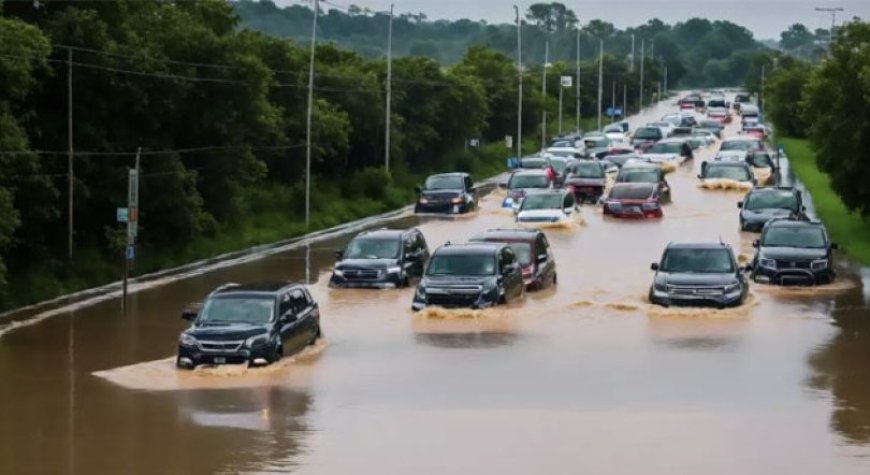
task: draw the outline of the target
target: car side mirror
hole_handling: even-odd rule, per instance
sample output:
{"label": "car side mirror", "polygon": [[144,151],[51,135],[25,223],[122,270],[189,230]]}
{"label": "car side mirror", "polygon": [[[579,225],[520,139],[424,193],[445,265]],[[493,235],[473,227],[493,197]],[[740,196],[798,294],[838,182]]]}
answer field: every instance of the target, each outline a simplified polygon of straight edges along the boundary
{"label": "car side mirror", "polygon": [[548,255],[546,254],[541,254],[537,256],[537,263],[540,264],[545,264],[548,260]]}
{"label": "car side mirror", "polygon": [[739,209],[743,209],[742,208],[744,204],[744,202],[743,201],[739,201],[737,204],[737,208]]}
{"label": "car side mirror", "polygon": [[830,245],[831,250],[839,250],[840,247],[838,243],[834,242],[833,241]]}
{"label": "car side mirror", "polygon": [[753,241],[752,245],[754,248],[758,248],[760,245],[760,240],[757,240],[757,239]]}
{"label": "car side mirror", "polygon": [[659,264],[657,263],[653,263],[650,265],[650,269],[653,271],[658,271],[659,269]]}
{"label": "car side mirror", "polygon": [[339,250],[337,250],[336,252],[335,250],[334,256],[336,261],[340,261],[343,260],[343,251]]}
{"label": "car side mirror", "polygon": [[184,309],[181,314],[181,318],[188,321],[193,321],[197,318],[198,312],[192,309]]}

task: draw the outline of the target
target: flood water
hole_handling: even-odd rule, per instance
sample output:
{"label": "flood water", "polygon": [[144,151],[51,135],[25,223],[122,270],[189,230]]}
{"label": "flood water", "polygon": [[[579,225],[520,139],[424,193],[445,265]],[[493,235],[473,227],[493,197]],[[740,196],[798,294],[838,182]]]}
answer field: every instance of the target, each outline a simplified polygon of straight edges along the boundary
{"label": "flood water", "polygon": [[[774,289],[753,285],[745,307],[726,310],[652,308],[645,299],[652,277],[649,267],[670,240],[725,240],[746,259],[751,257],[753,235],[738,232],[736,204],[743,191],[699,189],[695,176],[702,160],[713,156],[714,145],[668,176],[674,196],[661,221],[627,222],[604,219],[596,207],[584,206],[583,221],[546,229],[557,259],[559,288],[527,295],[525,302],[482,312],[444,311],[410,312],[413,289],[379,291],[333,290],[326,286],[334,252],[350,238],[340,237],[133,293],[127,316],[116,298],[20,319],[0,321],[0,377],[0,473],[161,473],[258,472],[421,474],[545,473],[870,474],[870,275],[840,256],[838,283],[815,289]],[[183,309],[221,283],[278,279],[307,280],[321,306],[324,340],[301,355],[262,370],[231,367],[178,373],[172,365]],[[487,228],[512,226],[512,215],[501,210],[497,191],[484,199],[477,214],[453,219],[406,216],[387,223],[388,227],[420,226],[432,248],[447,241],[460,242]],[[676,109],[662,103],[633,121],[633,127]]]}

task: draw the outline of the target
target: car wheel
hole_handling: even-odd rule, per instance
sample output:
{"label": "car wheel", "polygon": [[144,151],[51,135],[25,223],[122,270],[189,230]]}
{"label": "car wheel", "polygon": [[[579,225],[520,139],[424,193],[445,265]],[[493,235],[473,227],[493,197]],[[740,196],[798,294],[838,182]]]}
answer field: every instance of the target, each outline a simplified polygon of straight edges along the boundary
{"label": "car wheel", "polygon": [[270,364],[275,363],[279,361],[283,358],[283,347],[282,345],[278,345],[275,349],[269,361]]}

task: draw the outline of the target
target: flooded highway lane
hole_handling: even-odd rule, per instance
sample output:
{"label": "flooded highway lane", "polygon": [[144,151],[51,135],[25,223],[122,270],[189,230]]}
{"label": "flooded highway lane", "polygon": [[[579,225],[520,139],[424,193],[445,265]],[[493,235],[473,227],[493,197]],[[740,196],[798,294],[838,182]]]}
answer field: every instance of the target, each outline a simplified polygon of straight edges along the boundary
{"label": "flooded highway lane", "polygon": [[[738,231],[736,202],[743,198],[741,191],[700,189],[696,176],[702,160],[713,156],[715,145],[667,176],[674,195],[661,220],[629,222],[602,217],[599,207],[583,206],[583,222],[545,229],[557,258],[558,288],[528,294],[524,302],[485,311],[410,311],[413,289],[377,291],[329,289],[326,285],[334,251],[351,237],[345,236],[141,291],[131,296],[129,315],[123,315],[118,300],[107,300],[15,329],[0,337],[0,473],[174,473],[178,472],[419,473],[845,473],[866,474],[870,469],[870,289],[868,273],[840,259],[840,281],[828,289],[773,289],[752,285],[746,306],[725,310],[651,307],[645,300],[652,277],[649,267],[670,240],[725,240],[745,259],[751,258],[754,235]],[[184,308],[222,283],[307,278],[321,307],[325,340],[299,357],[263,369],[225,368],[178,372],[171,366]],[[513,226],[511,213],[501,210],[497,191],[483,199],[479,213],[463,218],[405,217],[389,222],[389,227],[420,226],[432,248],[448,241],[461,242],[485,229]],[[634,121],[634,125],[655,119],[676,108],[662,103]]]}

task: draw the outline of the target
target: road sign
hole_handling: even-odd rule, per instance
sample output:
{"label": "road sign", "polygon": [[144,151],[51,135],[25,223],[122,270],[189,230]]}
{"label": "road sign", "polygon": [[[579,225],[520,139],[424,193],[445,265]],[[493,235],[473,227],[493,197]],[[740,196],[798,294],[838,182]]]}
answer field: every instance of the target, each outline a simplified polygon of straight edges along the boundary
{"label": "road sign", "polygon": [[131,261],[135,259],[135,246],[133,245],[128,245],[126,249],[126,257],[128,261]]}
{"label": "road sign", "polygon": [[569,88],[573,86],[573,77],[571,76],[561,76],[561,86],[564,88]]}
{"label": "road sign", "polygon": [[135,243],[138,233],[138,169],[129,169],[128,194],[128,218],[127,223],[128,245]]}
{"label": "road sign", "polygon": [[608,117],[621,116],[623,115],[623,109],[621,108],[616,108],[608,107],[606,111],[606,114]]}
{"label": "road sign", "polygon": [[127,223],[128,221],[129,214],[128,213],[128,208],[124,208],[120,207],[116,209],[116,218],[118,223]]}
{"label": "road sign", "polygon": [[507,136],[505,136],[505,140],[506,148],[511,149],[513,148],[513,137],[509,135]]}

